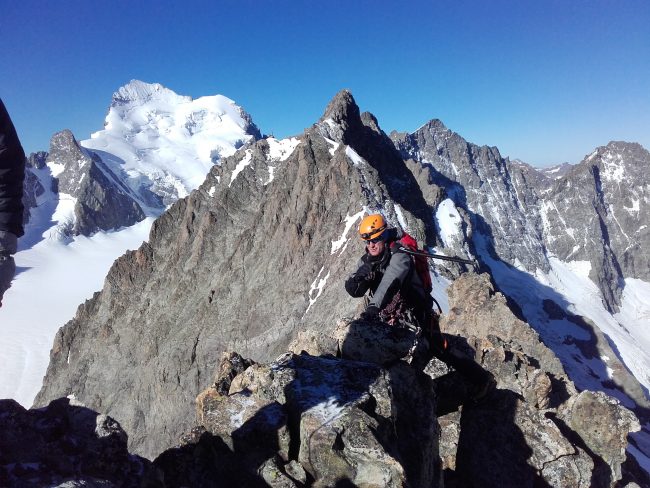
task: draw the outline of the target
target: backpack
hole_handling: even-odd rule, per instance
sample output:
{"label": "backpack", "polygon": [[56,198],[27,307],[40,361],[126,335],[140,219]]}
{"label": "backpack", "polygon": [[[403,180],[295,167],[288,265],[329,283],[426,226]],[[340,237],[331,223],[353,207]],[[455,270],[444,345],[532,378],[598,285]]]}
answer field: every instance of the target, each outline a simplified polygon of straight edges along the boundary
{"label": "backpack", "polygon": [[[429,270],[428,258],[422,255],[410,254],[414,261],[415,269],[423,285],[426,294],[430,295],[433,290],[431,276]],[[404,232],[402,237],[395,244],[405,248],[405,250],[408,254],[408,250],[415,251],[419,251],[417,241],[411,236],[405,232]]]}

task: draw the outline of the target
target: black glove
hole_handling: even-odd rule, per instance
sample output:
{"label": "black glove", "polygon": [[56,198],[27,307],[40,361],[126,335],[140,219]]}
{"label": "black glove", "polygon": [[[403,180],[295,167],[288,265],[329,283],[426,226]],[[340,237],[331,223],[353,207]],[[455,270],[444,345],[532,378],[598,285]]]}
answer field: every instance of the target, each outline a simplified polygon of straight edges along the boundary
{"label": "black glove", "polygon": [[364,312],[360,315],[360,319],[364,321],[377,321],[379,320],[379,316],[380,310],[377,306],[373,305],[369,305]]}
{"label": "black glove", "polygon": [[366,281],[372,281],[376,274],[375,269],[376,263],[369,260],[369,255],[364,255],[361,259],[362,264],[355,274],[360,277],[363,276]]}
{"label": "black glove", "polygon": [[375,277],[375,273],[371,264],[364,261],[360,268],[346,281],[345,286],[346,289],[349,294],[354,297],[360,297],[364,295],[370,287]]}

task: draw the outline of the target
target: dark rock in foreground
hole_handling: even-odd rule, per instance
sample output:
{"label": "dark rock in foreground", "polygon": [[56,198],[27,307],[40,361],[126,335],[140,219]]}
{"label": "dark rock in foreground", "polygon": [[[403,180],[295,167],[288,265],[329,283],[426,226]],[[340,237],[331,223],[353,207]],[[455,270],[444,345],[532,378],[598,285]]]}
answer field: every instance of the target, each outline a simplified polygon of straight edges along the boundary
{"label": "dark rock in foreground", "polygon": [[121,487],[139,487],[151,469],[151,463],[143,458],[129,454],[127,448],[127,435],[115,420],[74,403],[65,397],[50,403],[46,408],[27,410],[12,400],[0,400],[0,487],[82,486]]}

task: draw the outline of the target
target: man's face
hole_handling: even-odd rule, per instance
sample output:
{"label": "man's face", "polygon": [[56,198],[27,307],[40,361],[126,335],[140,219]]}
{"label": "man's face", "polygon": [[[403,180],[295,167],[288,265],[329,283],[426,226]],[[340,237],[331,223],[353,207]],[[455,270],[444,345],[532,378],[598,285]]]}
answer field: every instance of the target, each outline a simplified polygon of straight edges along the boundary
{"label": "man's face", "polygon": [[367,241],[367,242],[366,246],[369,254],[374,257],[378,256],[383,253],[385,245],[385,242],[382,240],[378,240],[374,242],[372,241]]}

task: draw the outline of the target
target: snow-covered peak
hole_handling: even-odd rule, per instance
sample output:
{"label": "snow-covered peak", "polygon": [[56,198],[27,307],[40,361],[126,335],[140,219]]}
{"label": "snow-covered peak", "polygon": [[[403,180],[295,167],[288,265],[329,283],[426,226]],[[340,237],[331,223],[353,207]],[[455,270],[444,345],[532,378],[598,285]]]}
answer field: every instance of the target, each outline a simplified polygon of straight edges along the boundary
{"label": "snow-covered peak", "polygon": [[629,188],[641,186],[648,181],[647,169],[650,153],[641,144],[622,141],[611,141],[605,146],[600,146],[582,160],[579,166],[584,171],[589,171],[592,166],[599,167],[601,181],[617,185],[626,183]]}
{"label": "snow-covered peak", "polygon": [[[150,84],[135,80],[119,89],[113,96],[113,101],[105,120],[104,129],[93,134],[90,139],[82,141],[81,145],[97,152],[102,159],[117,174],[125,174],[134,193],[141,193],[145,186],[161,197],[165,205],[185,196],[201,184],[212,165],[219,162],[221,158],[231,155],[245,143],[260,136],[249,115],[231,99],[221,95],[207,96],[196,99],[178,94],[159,84]],[[143,198],[145,205],[151,205],[151,199]]]}
{"label": "snow-covered peak", "polygon": [[140,104],[148,102],[152,100],[168,100],[173,103],[188,102],[192,100],[190,96],[183,96],[179,95],[158,83],[148,83],[138,80],[132,80],[120,88],[113,94],[111,106],[116,107],[121,105]]}

